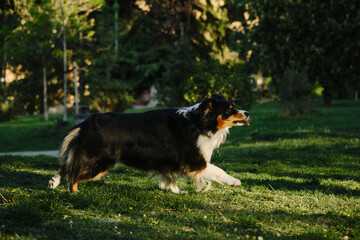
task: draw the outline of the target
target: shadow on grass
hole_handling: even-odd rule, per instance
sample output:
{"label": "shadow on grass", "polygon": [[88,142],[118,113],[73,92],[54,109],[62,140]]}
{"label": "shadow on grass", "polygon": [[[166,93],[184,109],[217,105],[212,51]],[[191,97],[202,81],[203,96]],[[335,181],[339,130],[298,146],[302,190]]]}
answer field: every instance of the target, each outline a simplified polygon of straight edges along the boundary
{"label": "shadow on grass", "polygon": [[[144,225],[134,222],[116,222],[93,219],[86,219],[77,217],[73,217],[66,219],[53,219],[49,218],[45,220],[43,216],[39,216],[38,220],[33,218],[34,224],[30,225],[18,219],[8,219],[3,223],[4,227],[2,232],[3,236],[18,236],[29,237],[37,239],[120,239],[142,239],[143,236],[150,235],[154,235],[153,233],[154,229],[149,226]],[[10,224],[11,228],[7,229]]]}
{"label": "shadow on grass", "polygon": [[[146,219],[143,215],[143,209],[134,207],[134,211],[122,212],[123,218],[109,220],[102,214],[97,214],[90,206],[101,208],[104,202],[100,203],[94,200],[87,201],[86,218],[79,213],[63,218],[67,211],[72,211],[78,207],[74,206],[69,210],[68,205],[90,197],[83,194],[71,195],[63,193],[44,192],[35,197],[39,200],[54,197],[57,203],[60,198],[64,201],[61,205],[62,210],[56,209],[55,213],[48,207],[53,207],[51,199],[44,204],[39,201],[19,204],[12,208],[8,208],[3,211],[0,222],[3,226],[2,235],[14,236],[15,234],[21,236],[30,236],[36,238],[65,239],[114,239],[118,238],[135,239],[221,239],[226,235],[230,237],[261,236],[265,239],[315,239],[327,239],[330,233],[333,239],[342,239],[345,231],[352,239],[360,238],[360,217],[355,215],[345,216],[338,212],[330,211],[324,214],[296,213],[291,209],[287,210],[276,210],[263,212],[256,209],[227,210],[223,209],[219,210],[216,206],[202,203],[204,207],[195,209],[199,212],[190,212],[173,209],[169,212],[163,212],[153,209],[153,213],[147,212],[152,208],[146,207],[147,213]],[[106,214],[112,214],[118,210],[109,205]],[[132,195],[129,203],[133,204],[140,197]],[[113,199],[108,195],[102,196],[109,201]],[[107,193],[108,189],[104,188],[103,194]],[[179,195],[172,195],[176,198],[180,199]],[[188,204],[187,197],[183,203]],[[124,189],[128,186],[123,186],[118,189]],[[163,200],[170,205],[169,200]],[[204,219],[204,213],[209,217]],[[309,231],[307,225],[312,227]],[[119,205],[124,208],[120,201]],[[142,197],[148,200],[147,196]]]}
{"label": "shadow on grass", "polygon": [[48,187],[48,181],[52,178],[49,176],[30,172],[22,171],[10,171],[12,172],[4,171],[0,170],[0,187],[5,188],[25,188],[36,189],[40,190],[45,189]]}
{"label": "shadow on grass", "polygon": [[[354,170],[359,168],[359,148],[354,144],[345,145],[340,143],[331,141],[323,146],[317,146],[310,143],[303,142],[298,145],[290,146],[279,145],[259,146],[255,144],[250,148],[237,150],[236,148],[226,149],[221,153],[216,156],[220,159],[214,159],[216,164],[228,171],[228,170],[239,173],[243,173],[247,172],[260,175],[254,179],[245,179],[243,182],[249,186],[258,185],[281,190],[300,191],[319,191],[328,194],[356,196],[360,196],[360,191],[356,186],[360,181],[360,172]],[[355,190],[334,184],[329,185],[322,183],[328,180],[335,181],[354,181]],[[274,177],[259,176],[263,174]]]}
{"label": "shadow on grass", "polygon": [[17,188],[21,187],[26,188],[39,189],[43,189],[47,188],[51,175],[47,175],[46,172],[50,171],[57,170],[59,166],[57,159],[53,157],[42,156],[36,157],[7,156],[0,156],[0,187]]}
{"label": "shadow on grass", "polygon": [[282,179],[274,180],[269,180],[249,179],[243,180],[244,186],[250,188],[250,190],[252,186],[263,186],[270,190],[276,190],[285,191],[283,190],[292,191],[318,191],[324,194],[331,194],[339,196],[347,195],[348,196],[360,197],[360,190],[354,188],[354,190],[339,186],[325,186],[320,184],[319,180],[311,176],[311,179],[304,181],[306,182],[300,183],[296,182]]}
{"label": "shadow on grass", "polygon": [[[291,209],[288,211],[280,210],[276,210],[269,212],[266,214],[256,213],[260,218],[257,224],[263,231],[269,230],[278,232],[282,238],[287,239],[290,235],[292,239],[329,239],[329,235],[333,239],[342,239],[344,237],[344,232],[348,233],[350,238],[357,239],[360,235],[359,225],[360,217],[355,215],[351,216],[346,216],[336,212],[329,212],[322,214],[294,213]],[[290,227],[287,225],[283,225],[291,221],[294,225],[296,223],[299,225],[294,227],[302,229],[302,231],[293,236],[292,232],[299,231],[293,227],[288,229],[284,229],[283,226]],[[271,227],[268,224],[272,222],[282,223],[282,227],[277,228]],[[312,226],[312,228],[307,228],[304,226]]]}

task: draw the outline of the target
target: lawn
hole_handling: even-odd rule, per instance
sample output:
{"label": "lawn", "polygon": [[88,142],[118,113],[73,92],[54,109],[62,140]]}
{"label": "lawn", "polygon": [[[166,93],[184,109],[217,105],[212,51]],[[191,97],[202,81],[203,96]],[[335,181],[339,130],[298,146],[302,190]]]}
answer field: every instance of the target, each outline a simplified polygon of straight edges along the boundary
{"label": "lawn", "polygon": [[38,115],[36,116],[18,116],[16,120],[5,122],[0,122],[0,152],[32,151],[41,150],[51,150],[58,149],[61,143],[61,139],[65,137],[68,130],[72,127],[70,124],[74,120],[69,118],[69,125],[66,127],[62,127],[57,124],[58,120],[62,119],[62,115],[50,115],[49,121],[44,121],[42,115]]}
{"label": "lawn", "polygon": [[[47,182],[58,168],[57,158],[48,157],[26,157],[4,156],[0,158],[0,239],[203,239],[360,239],[360,102],[350,101],[338,101],[330,108],[318,107],[315,115],[299,117],[279,117],[275,103],[256,104],[251,108],[252,120],[251,125],[232,129],[227,142],[215,151],[212,162],[243,181],[240,187],[223,186],[215,183],[207,193],[196,193],[194,185],[187,179],[180,179],[179,184],[180,189],[187,190],[187,194],[177,195],[157,189],[157,179],[121,165],[117,167],[99,181],[80,184],[78,194],[69,194],[66,189],[66,181],[55,190],[47,189]],[[7,123],[0,123],[1,138],[0,151],[53,149],[59,145],[66,129],[56,129],[55,122],[45,123],[36,117],[26,117]],[[33,136],[37,136],[36,140],[31,140]],[[15,144],[17,147],[5,146]],[[52,140],[48,141],[49,134]]]}

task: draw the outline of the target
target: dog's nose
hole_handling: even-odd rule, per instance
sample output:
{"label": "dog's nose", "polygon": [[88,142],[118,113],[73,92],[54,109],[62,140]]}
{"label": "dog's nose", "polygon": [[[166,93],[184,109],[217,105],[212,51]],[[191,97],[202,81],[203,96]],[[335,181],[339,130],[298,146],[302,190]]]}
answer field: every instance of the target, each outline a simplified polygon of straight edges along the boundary
{"label": "dog's nose", "polygon": [[251,115],[250,114],[249,112],[244,112],[244,114],[247,118]]}

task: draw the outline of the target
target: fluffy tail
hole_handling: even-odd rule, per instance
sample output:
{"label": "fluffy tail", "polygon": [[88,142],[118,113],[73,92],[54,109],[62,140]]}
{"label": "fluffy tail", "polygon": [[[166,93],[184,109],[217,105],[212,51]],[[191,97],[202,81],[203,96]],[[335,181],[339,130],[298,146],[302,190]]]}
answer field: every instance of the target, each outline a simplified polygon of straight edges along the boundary
{"label": "fluffy tail", "polygon": [[66,137],[65,137],[60,149],[60,155],[59,153],[60,159],[60,164],[61,166],[65,165],[69,165],[72,163],[73,157],[74,143],[79,133],[80,129],[80,127],[76,127],[70,131]]}
{"label": "fluffy tail", "polygon": [[61,181],[69,172],[69,170],[73,164],[74,156],[73,158],[74,148],[74,144],[76,139],[79,134],[80,128],[81,127],[77,126],[71,130],[66,137],[65,137],[60,149],[60,155],[59,153],[60,162],[60,168],[56,174],[49,182],[49,187],[54,189],[55,188],[59,185]]}

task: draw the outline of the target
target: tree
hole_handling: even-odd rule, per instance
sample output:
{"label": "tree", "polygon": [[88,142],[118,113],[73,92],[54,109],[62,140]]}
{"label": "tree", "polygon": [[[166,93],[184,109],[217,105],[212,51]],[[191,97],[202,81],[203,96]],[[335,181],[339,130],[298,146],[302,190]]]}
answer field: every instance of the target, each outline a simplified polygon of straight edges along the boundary
{"label": "tree", "polygon": [[225,97],[232,100],[236,104],[238,108],[249,110],[253,102],[257,99],[256,86],[256,82],[245,74],[243,69],[243,65],[236,63],[225,63],[221,64],[218,60],[209,59],[211,60],[203,61],[197,63],[197,72],[187,80],[185,97],[188,102],[193,103],[203,98],[211,96],[213,92],[220,93]]}
{"label": "tree", "polygon": [[[44,1],[40,4],[35,4],[23,2],[22,11],[17,12],[21,18],[20,23],[12,32],[9,38],[9,48],[11,56],[11,63],[16,66],[21,66],[21,71],[29,73],[25,79],[29,82],[31,79],[31,74],[34,74],[34,79],[42,75],[43,77],[42,86],[43,84],[43,90],[42,95],[39,90],[34,88],[35,99],[36,103],[40,100],[39,96],[43,95],[43,102],[44,116],[45,120],[48,120],[47,107],[47,89],[46,70],[49,66],[50,61],[49,59],[57,37],[54,30],[57,28],[55,20],[51,17],[56,14],[51,1]],[[16,94],[22,94],[19,90]],[[33,102],[32,98],[27,101]],[[39,83],[35,85],[40,85]]]}
{"label": "tree", "polygon": [[[99,81],[99,74],[106,65],[100,61],[107,61],[109,71],[101,73],[106,76],[105,84],[114,81],[119,82],[118,87],[123,86],[118,91],[124,91],[131,95],[136,96],[146,89],[153,85],[157,86],[159,99],[164,103],[172,105],[178,105],[185,102],[184,98],[187,81],[192,75],[196,73],[197,61],[208,60],[215,57],[220,59],[224,48],[227,48],[227,37],[230,32],[227,14],[227,10],[221,2],[211,1],[202,2],[190,0],[178,1],[171,1],[151,0],[149,1],[121,1],[119,11],[119,51],[116,58],[112,57],[114,36],[113,27],[113,1],[108,1],[103,5],[101,13],[97,17],[97,22],[95,34],[95,39],[98,46],[97,57],[94,65],[90,67],[90,79],[95,87]],[[97,87],[96,92],[100,91]]]}
{"label": "tree", "polygon": [[[7,33],[5,52],[11,69],[18,74],[18,80],[8,85],[8,91],[16,99],[17,109],[30,113],[38,112],[61,99],[68,96],[62,86],[69,84],[69,95],[72,94],[71,73],[68,82],[63,82],[62,55],[66,53],[68,66],[64,72],[69,72],[72,60],[76,60],[79,66],[80,84],[80,96],[87,92],[87,98],[81,98],[82,103],[86,101],[97,110],[122,110],[132,104],[135,98],[144,90],[155,85],[158,89],[158,98],[164,103],[174,105],[182,104],[187,90],[188,80],[195,74],[198,80],[209,80],[200,76],[212,71],[203,66],[215,59],[222,59],[220,65],[224,63],[224,53],[227,48],[228,37],[231,32],[229,25],[228,10],[225,6],[226,1],[199,1],[189,0],[173,1],[151,0],[126,0],[118,1],[118,8],[115,0],[64,0],[63,5],[65,17],[66,36],[62,37],[63,30],[58,0],[5,0],[13,3],[16,20]],[[41,95],[46,96],[40,91],[42,81],[47,89],[48,101],[41,101]],[[246,79],[244,68],[240,67],[238,73],[241,79]],[[62,51],[61,38],[66,38],[67,51]],[[0,25],[0,35],[7,30],[4,25]],[[30,85],[34,91],[29,92]],[[229,67],[226,63],[224,70]]]}
{"label": "tree", "polygon": [[[325,104],[329,106],[333,97],[348,97],[349,91],[353,92],[359,85],[359,75],[360,53],[356,49],[360,49],[360,42],[355,40],[359,37],[360,20],[358,16],[360,8],[360,2],[355,0],[348,1],[344,0],[310,1],[281,1],[249,0],[247,1],[235,1],[229,7],[231,12],[239,12],[243,14],[235,14],[231,19],[238,20],[241,26],[238,33],[233,36],[233,47],[239,49],[241,58],[246,61],[250,71],[257,72],[259,69],[272,77],[276,90],[281,85],[284,74],[290,69],[294,69],[299,72],[305,71],[310,81],[314,84],[318,83],[324,88],[323,95]],[[240,44],[236,44],[235,40],[240,40]],[[238,16],[244,16],[237,19]]]}
{"label": "tree", "polygon": [[[30,113],[44,109],[44,115],[46,118],[46,103],[52,104],[59,101],[61,97],[61,85],[64,85],[60,77],[63,71],[61,61],[62,46],[59,40],[63,32],[61,24],[61,15],[57,0],[42,0],[38,1],[26,0],[14,0],[14,13],[16,20],[12,29],[6,33],[7,38],[6,51],[12,70],[20,76],[25,76],[10,84],[8,90],[16,99],[17,108],[19,112],[25,111]],[[88,50],[93,36],[92,28],[94,23],[91,13],[98,10],[101,0],[95,0],[89,1],[78,0],[74,1],[65,1],[63,6],[66,13],[65,22],[68,26],[66,36],[68,44],[68,53],[72,53],[67,61],[72,57],[80,57],[80,66],[82,77],[84,71],[85,59],[89,54]],[[45,101],[46,97],[40,90],[41,82],[43,82],[44,92],[47,86],[48,101]],[[25,86],[33,86],[32,91],[24,90]],[[6,25],[0,25],[0,32],[6,30]],[[40,95],[43,95],[43,101],[40,101]],[[43,81],[39,81],[42,75]]]}
{"label": "tree", "polygon": [[7,55],[8,55],[6,50],[7,48],[8,36],[12,30],[13,29],[15,28],[18,22],[17,15],[14,10],[15,10],[15,4],[13,0],[5,0],[1,2],[0,9],[0,21],[2,25],[0,29],[0,39],[2,39],[0,50],[1,67],[0,95],[1,96],[0,102],[5,101],[6,99],[6,95],[5,91],[6,87],[6,72],[8,59]]}

